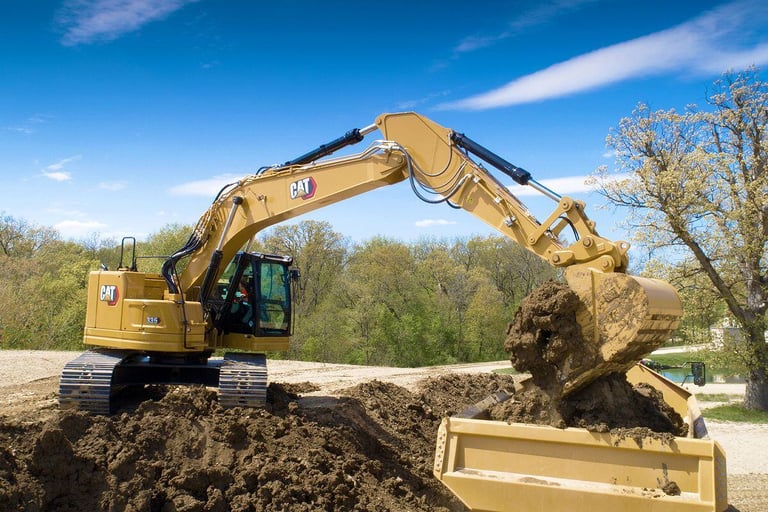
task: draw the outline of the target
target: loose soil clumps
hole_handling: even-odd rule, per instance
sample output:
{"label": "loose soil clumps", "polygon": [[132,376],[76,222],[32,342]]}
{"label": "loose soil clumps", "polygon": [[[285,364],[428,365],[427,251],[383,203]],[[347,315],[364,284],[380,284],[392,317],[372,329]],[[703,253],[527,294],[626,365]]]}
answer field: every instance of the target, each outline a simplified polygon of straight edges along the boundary
{"label": "loose soil clumps", "polygon": [[110,417],[91,416],[81,412],[55,411],[47,421],[28,424],[21,419],[0,418],[0,510],[50,511],[214,511],[461,511],[465,507],[432,476],[435,435],[442,415],[483,398],[488,392],[511,386],[511,377],[491,375],[450,375],[425,381],[421,391],[414,393],[393,384],[372,381],[345,390],[340,397],[320,396],[297,397],[290,385],[270,384],[267,409],[223,409],[217,404],[215,391],[201,387],[154,387],[144,400]]}
{"label": "loose soil clumps", "polygon": [[681,417],[664,401],[660,392],[647,385],[631,386],[623,373],[608,373],[563,397],[566,383],[599,363],[600,358],[593,344],[585,343],[575,316],[579,305],[579,297],[565,284],[548,281],[524,299],[508,329],[505,345],[513,367],[520,371],[532,373],[531,382],[511,400],[494,407],[491,411],[492,419],[523,423],[548,424],[561,428],[578,427],[600,432],[612,431],[616,435],[640,440],[643,436],[656,436],[663,433],[672,436],[686,436],[688,428]]}

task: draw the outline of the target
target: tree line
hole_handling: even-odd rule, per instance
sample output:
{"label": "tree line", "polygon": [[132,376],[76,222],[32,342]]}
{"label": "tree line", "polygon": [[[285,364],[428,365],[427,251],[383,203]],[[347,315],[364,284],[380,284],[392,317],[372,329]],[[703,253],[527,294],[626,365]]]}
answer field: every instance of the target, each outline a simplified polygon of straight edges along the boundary
{"label": "tree line", "polygon": [[[522,298],[545,280],[558,277],[556,271],[536,256],[506,238],[496,236],[447,239],[424,239],[410,243],[379,237],[353,243],[326,222],[304,221],[294,224],[277,226],[263,233],[250,249],[262,252],[291,255],[300,273],[294,300],[295,323],[290,352],[273,356],[316,361],[378,365],[414,366],[505,359],[503,347],[506,328]],[[82,336],[85,314],[88,272],[101,268],[117,269],[121,258],[121,242],[95,236],[79,241],[63,241],[55,230],[37,226],[7,215],[0,217],[0,328],[3,349],[83,349]],[[191,226],[168,225],[135,245],[139,271],[158,272],[165,256],[182,246],[191,231]],[[132,243],[128,243],[122,258],[126,266],[132,257]]]}

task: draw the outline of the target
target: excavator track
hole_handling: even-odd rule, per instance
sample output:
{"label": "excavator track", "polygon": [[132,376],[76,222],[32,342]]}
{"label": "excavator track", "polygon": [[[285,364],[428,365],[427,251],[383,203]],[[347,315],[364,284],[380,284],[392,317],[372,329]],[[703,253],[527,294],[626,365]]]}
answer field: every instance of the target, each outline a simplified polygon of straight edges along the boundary
{"label": "excavator track", "polygon": [[224,408],[241,407],[262,407],[266,406],[267,370],[266,356],[262,354],[236,353],[227,353],[222,360],[199,364],[167,364],[150,362],[149,358],[133,351],[97,349],[88,351],[66,364],[61,374],[59,390],[59,404],[62,409],[76,409],[95,414],[109,415],[113,412],[111,399],[116,389],[123,386],[150,384],[200,384],[219,387],[219,402]]}
{"label": "excavator track", "polygon": [[128,351],[89,350],[65,365],[60,378],[59,397],[60,408],[78,409],[94,414],[108,415],[111,411],[112,382],[115,368],[127,357],[132,353]]}
{"label": "excavator track", "polygon": [[226,353],[221,365],[219,377],[219,402],[224,408],[239,407],[264,407],[266,403],[267,377],[267,369],[266,356],[262,354],[238,353]]}

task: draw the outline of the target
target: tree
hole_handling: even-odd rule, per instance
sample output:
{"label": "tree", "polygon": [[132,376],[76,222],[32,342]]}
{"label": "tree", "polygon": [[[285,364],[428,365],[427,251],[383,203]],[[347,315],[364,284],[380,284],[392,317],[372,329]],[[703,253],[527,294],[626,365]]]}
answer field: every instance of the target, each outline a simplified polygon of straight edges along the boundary
{"label": "tree", "polygon": [[708,98],[709,110],[699,110],[691,106],[682,113],[671,110],[652,111],[642,103],[609,134],[607,143],[617,154],[617,171],[625,175],[624,179],[612,180],[605,168],[597,172],[596,177],[601,192],[613,205],[630,207],[628,223],[636,239],[649,246],[652,251],[663,249],[670,253],[680,249],[696,263],[698,271],[707,277],[744,333],[744,362],[748,369],[745,408],[768,410],[768,348],[765,335],[768,304],[768,109],[768,83],[760,81],[756,68],[737,74],[727,73],[717,82]]}
{"label": "tree", "polygon": [[266,251],[294,257],[294,263],[301,271],[299,282],[298,312],[302,314],[308,313],[318,306],[322,299],[331,289],[333,284],[339,277],[347,257],[348,249],[348,241],[339,233],[334,231],[329,222],[308,220],[292,225],[277,225],[262,237],[261,242]]}
{"label": "tree", "polygon": [[[323,343],[339,342],[333,339],[323,340],[319,332],[329,325],[339,321],[341,315],[337,314],[332,318],[324,317],[321,321],[314,315],[326,299],[335,289],[337,282],[342,276],[348,253],[348,242],[341,234],[334,231],[330,223],[321,221],[306,220],[296,224],[275,226],[260,236],[258,249],[268,253],[293,256],[293,266],[299,269],[300,275],[295,291],[293,311],[295,322],[295,329],[288,357],[312,358],[320,351],[324,358],[335,351],[329,349]],[[336,311],[328,305],[323,310],[327,312]],[[309,346],[305,349],[304,344],[309,342]]]}
{"label": "tree", "polygon": [[17,219],[11,216],[5,215],[0,216],[0,254],[11,257],[31,258],[36,251],[59,238],[58,232],[50,228],[34,226],[22,219]]}
{"label": "tree", "polygon": [[[137,266],[140,271],[147,272],[160,272],[162,265],[167,257],[175,252],[185,244],[193,230],[193,226],[176,223],[172,223],[164,226],[158,231],[149,235],[145,241],[137,243],[136,252],[138,259]],[[130,242],[126,241],[125,250],[123,257],[123,264],[127,266],[130,262],[132,248]],[[184,258],[176,269],[181,272],[185,267],[188,261]]]}
{"label": "tree", "polygon": [[25,235],[16,239],[15,246],[36,247],[32,252],[23,251],[19,256],[0,255],[0,281],[3,285],[0,289],[0,327],[4,331],[3,346],[18,349],[25,348],[42,349],[65,348],[80,348],[85,318],[87,277],[89,270],[96,268],[97,263],[81,245],[49,238],[44,244],[38,244],[38,233],[47,230],[35,228],[31,235]]}
{"label": "tree", "polygon": [[408,246],[397,241],[376,237],[356,247],[347,266],[347,279],[346,288],[349,299],[348,307],[353,310],[354,335],[362,344],[357,348],[371,364],[386,364],[400,366],[418,366],[432,363],[431,349],[433,345],[428,335],[429,314],[425,310],[424,291],[414,277],[416,273],[415,262]]}

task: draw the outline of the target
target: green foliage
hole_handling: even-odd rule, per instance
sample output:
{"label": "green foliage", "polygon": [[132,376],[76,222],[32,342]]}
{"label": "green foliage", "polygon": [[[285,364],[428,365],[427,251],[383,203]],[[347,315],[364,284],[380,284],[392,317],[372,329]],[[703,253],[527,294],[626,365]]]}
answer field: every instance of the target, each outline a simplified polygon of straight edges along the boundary
{"label": "green foliage", "polygon": [[0,257],[0,281],[3,285],[0,289],[0,327],[3,333],[2,348],[30,348],[43,349],[80,347],[85,315],[85,290],[88,270],[97,266],[87,250],[80,245],[72,242],[61,242],[52,230],[35,227],[9,217],[4,217],[0,223],[0,232],[4,238],[2,245],[6,250]]}
{"label": "green foliage", "polygon": [[[192,232],[193,225],[170,224],[165,226],[159,231],[150,235],[146,241],[137,243],[136,252],[138,260],[136,265],[140,271],[159,273],[165,260],[185,244]],[[128,265],[131,255],[131,247],[127,242],[124,257],[124,264]],[[176,268],[180,273],[185,267],[187,260],[183,259]]]}

